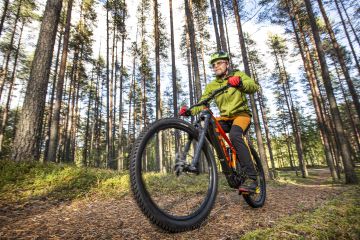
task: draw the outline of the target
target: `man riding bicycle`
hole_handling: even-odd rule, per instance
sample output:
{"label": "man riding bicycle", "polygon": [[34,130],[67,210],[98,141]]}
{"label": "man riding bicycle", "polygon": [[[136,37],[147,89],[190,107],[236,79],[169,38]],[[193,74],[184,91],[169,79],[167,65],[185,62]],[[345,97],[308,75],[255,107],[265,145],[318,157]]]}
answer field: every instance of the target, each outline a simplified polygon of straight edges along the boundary
{"label": "man riding bicycle", "polygon": [[[244,140],[244,133],[250,125],[251,117],[251,113],[247,101],[246,94],[252,94],[258,91],[259,85],[251,78],[243,72],[236,70],[231,70],[229,62],[229,53],[221,51],[211,55],[210,63],[214,71],[216,78],[208,84],[206,86],[200,101],[207,98],[213,91],[227,85],[233,87],[228,89],[222,94],[215,97],[215,102],[220,111],[220,117],[217,119],[221,125],[225,132],[229,133],[230,139],[235,148],[241,167],[247,175],[247,179],[245,181],[239,188],[239,192],[255,192],[257,185],[257,173],[252,162],[250,152],[248,147]],[[185,105],[180,110],[179,115],[184,116],[197,115],[205,106],[194,107],[190,112]]]}

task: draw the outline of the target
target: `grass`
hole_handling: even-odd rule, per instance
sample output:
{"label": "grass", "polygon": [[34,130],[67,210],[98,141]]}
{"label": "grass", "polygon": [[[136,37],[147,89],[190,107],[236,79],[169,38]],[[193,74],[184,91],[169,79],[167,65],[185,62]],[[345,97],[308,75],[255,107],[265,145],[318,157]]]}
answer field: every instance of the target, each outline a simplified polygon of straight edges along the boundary
{"label": "grass", "polygon": [[[315,171],[311,171],[307,178],[303,178],[300,171],[298,171],[298,175],[296,175],[295,171],[278,171],[278,176],[276,180],[277,181],[271,181],[271,183],[275,185],[282,184],[293,184],[298,185],[319,184],[319,176],[321,174]],[[324,185],[330,185],[335,184],[330,175],[326,180],[322,175],[321,180],[321,184]],[[339,181],[335,183],[343,183],[343,181]]]}
{"label": "grass", "polygon": [[[26,162],[17,163],[2,160],[0,163],[0,201],[26,201],[30,199],[39,199],[70,200],[78,198],[96,196],[120,198],[128,194],[130,190],[129,174],[128,171],[120,172],[110,170],[79,167],[73,165],[65,164]],[[150,173],[145,176],[145,181],[151,185],[152,190],[156,190],[163,193],[178,191],[196,192],[208,189],[207,188],[208,177],[199,175],[195,178],[191,177],[188,178],[184,177],[177,178],[169,174],[154,174]],[[219,173],[219,190],[230,190],[223,175]],[[183,184],[185,180],[192,184]]]}
{"label": "grass", "polygon": [[59,200],[69,200],[95,194],[99,194],[103,196],[120,197],[129,192],[129,177],[127,173],[123,172],[117,172],[108,170],[88,168],[82,168],[71,165],[57,164],[50,163],[44,164],[31,162],[21,163],[16,163],[9,161],[0,161],[0,200],[4,201],[25,201],[28,199],[49,198]]}
{"label": "grass", "polygon": [[[129,193],[129,172],[118,172],[109,170],[78,167],[71,165],[49,163],[45,164],[30,162],[16,163],[9,161],[0,161],[0,202],[24,202],[34,199],[49,199],[59,201],[98,196],[102,197],[121,198]],[[272,228],[260,229],[247,233],[241,239],[360,239],[360,185],[353,185],[346,188],[345,192],[313,211],[303,212],[284,218],[276,223]],[[203,188],[202,183],[206,178],[199,177],[199,182],[190,188],[185,188],[167,174],[149,174],[145,176],[146,181],[153,183],[155,188],[174,191],[175,186],[179,186],[178,189],[193,192]],[[314,184],[318,178],[317,174],[311,174],[308,179],[304,179],[289,171],[282,171],[278,180],[268,182],[274,187],[285,184]],[[219,172],[219,191],[233,191],[228,187],[224,175]],[[332,184],[330,178],[321,184]],[[166,185],[170,187],[167,189],[162,187]],[[358,177],[360,172],[357,167]]]}
{"label": "grass", "polygon": [[272,228],[260,229],[250,232],[240,238],[244,240],[253,239],[360,239],[360,185],[348,187],[348,190],[337,197],[311,212],[303,212],[284,218],[274,226]]}

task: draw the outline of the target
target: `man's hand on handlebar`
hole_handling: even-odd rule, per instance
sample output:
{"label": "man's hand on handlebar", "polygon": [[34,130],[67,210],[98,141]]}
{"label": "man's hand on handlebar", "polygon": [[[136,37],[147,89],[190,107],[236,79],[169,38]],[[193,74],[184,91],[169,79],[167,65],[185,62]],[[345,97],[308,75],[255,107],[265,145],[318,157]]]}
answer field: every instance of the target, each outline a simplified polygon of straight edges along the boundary
{"label": "man's hand on handlebar", "polygon": [[186,117],[191,116],[191,112],[185,104],[184,106],[182,106],[179,112],[180,117],[181,116],[185,116]]}
{"label": "man's hand on handlebar", "polygon": [[242,82],[241,77],[237,76],[232,76],[228,78],[228,84],[230,87],[234,87],[237,88],[242,86]]}

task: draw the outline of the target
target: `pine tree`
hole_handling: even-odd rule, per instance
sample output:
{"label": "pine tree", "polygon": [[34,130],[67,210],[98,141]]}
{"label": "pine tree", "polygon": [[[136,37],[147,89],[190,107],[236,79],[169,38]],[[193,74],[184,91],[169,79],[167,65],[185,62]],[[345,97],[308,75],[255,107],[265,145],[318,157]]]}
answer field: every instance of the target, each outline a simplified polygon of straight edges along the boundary
{"label": "pine tree", "polygon": [[51,117],[50,133],[49,143],[48,156],[47,155],[48,160],[54,162],[56,161],[57,149],[59,133],[59,129],[60,115],[61,107],[63,96],[63,89],[67,59],[69,40],[70,31],[71,23],[71,17],[73,1],[69,0],[67,6],[66,23],[64,31],[63,48],[61,59],[59,74],[57,81],[56,88],[57,89],[56,94],[55,101],[53,109],[53,115],[49,117]]}
{"label": "pine tree", "polygon": [[[259,152],[260,158],[262,162],[263,167],[266,178],[271,177],[269,176],[268,167],[264,146],[263,144],[258,114],[257,113],[257,109],[255,101],[254,96],[250,95],[250,100],[255,127],[256,137],[258,145]],[[244,35],[242,29],[241,21],[239,13],[238,3],[237,0],[233,0],[234,12],[236,20],[239,39],[241,50],[243,63],[244,65],[245,73],[249,76],[251,76],[250,68],[249,64]]]}
{"label": "pine tree", "polygon": [[35,53],[34,59],[32,64],[30,77],[20,118],[18,124],[14,143],[14,147],[12,155],[15,161],[39,160],[40,154],[40,138],[42,130],[42,122],[45,104],[46,91],[49,78],[51,61],[60,14],[62,6],[62,0],[48,0],[45,9],[43,19],[40,30],[38,42]]}
{"label": "pine tree", "polygon": [[335,127],[336,133],[340,140],[342,155],[343,165],[344,163],[346,182],[349,183],[357,183],[357,178],[355,174],[353,166],[351,162],[349,147],[346,144],[344,133],[344,129],[334,94],[329,74],[329,72],[325,56],[321,40],[319,35],[319,31],[316,23],[314,14],[310,0],[305,0],[305,3],[310,22],[311,27],[314,37],[317,51],[320,62],[321,70],[325,88],[326,92],[330,105],[330,109],[331,113],[334,118]]}

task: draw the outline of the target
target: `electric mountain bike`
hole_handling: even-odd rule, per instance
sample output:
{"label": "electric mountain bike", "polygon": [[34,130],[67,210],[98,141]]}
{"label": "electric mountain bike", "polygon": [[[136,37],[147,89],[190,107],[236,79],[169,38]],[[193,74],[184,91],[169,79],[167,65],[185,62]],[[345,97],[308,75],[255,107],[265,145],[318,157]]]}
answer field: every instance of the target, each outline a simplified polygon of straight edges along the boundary
{"label": "electric mountain bike", "polygon": [[[190,107],[190,109],[196,106],[205,105],[206,107],[200,114],[198,120],[191,124],[179,118],[167,118],[156,121],[143,131],[136,140],[132,149],[130,159],[130,174],[131,188],[135,199],[143,213],[149,218],[151,222],[165,230],[172,232],[180,232],[198,228],[205,220],[213,207],[217,193],[218,181],[217,169],[221,168],[229,187],[236,189],[246,180],[246,174],[242,170],[234,148],[231,142],[210,109],[210,101],[216,96],[226,91],[228,85],[216,90],[206,99]],[[261,207],[265,204],[266,192],[266,187],[264,174],[261,162],[254,148],[248,143],[254,165],[258,174],[257,179],[258,187],[254,193],[242,194],[246,202],[253,208]],[[214,150],[219,161],[215,162]]]}

